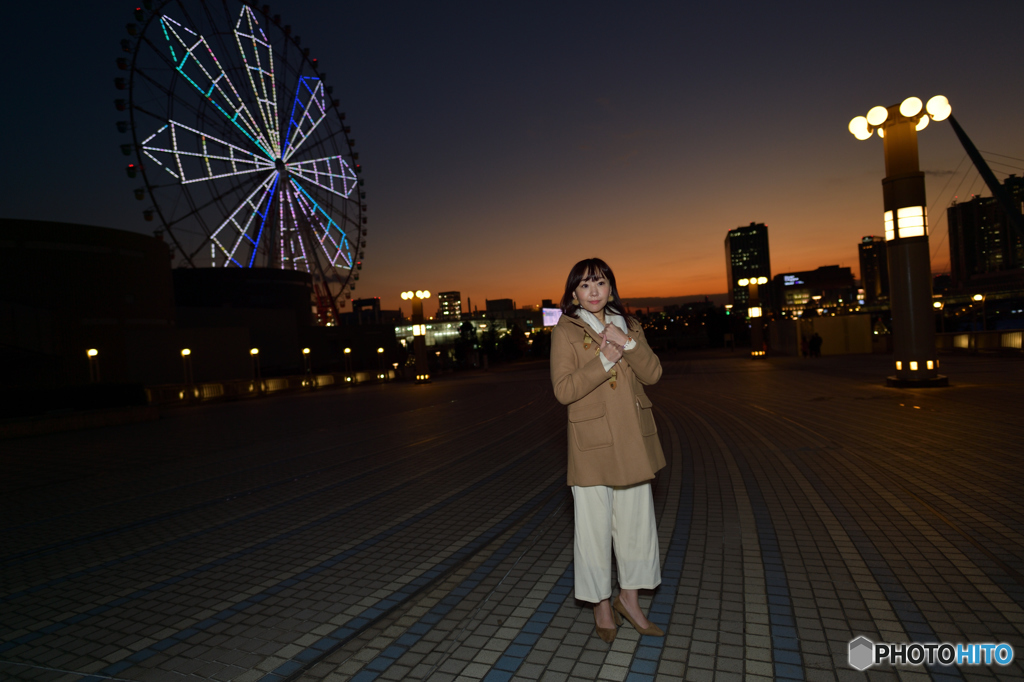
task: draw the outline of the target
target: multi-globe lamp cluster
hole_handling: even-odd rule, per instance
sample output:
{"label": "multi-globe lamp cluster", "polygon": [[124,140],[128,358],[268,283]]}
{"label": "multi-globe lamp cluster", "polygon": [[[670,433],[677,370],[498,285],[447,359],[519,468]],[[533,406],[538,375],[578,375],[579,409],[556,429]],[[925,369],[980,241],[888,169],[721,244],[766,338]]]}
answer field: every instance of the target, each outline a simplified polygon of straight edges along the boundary
{"label": "multi-globe lamp cluster", "polygon": [[[899,114],[907,119],[916,119],[915,131],[922,131],[928,124],[929,120],[942,121],[947,119],[952,112],[947,97],[938,95],[931,98],[926,105],[917,97],[908,97],[898,107]],[[867,140],[876,129],[880,137],[884,137],[884,130],[883,125],[888,119],[890,113],[888,108],[881,106],[876,106],[869,110],[866,116],[858,116],[852,119],[849,124],[849,130],[858,140]],[[922,109],[929,115],[921,116]]]}

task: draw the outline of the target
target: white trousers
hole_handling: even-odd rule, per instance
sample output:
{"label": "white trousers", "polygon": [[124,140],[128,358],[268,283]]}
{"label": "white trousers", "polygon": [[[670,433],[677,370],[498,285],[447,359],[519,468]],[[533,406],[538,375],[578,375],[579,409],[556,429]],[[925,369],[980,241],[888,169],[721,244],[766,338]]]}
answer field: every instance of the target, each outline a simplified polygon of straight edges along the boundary
{"label": "white trousers", "polygon": [[624,487],[592,486],[573,486],[575,518],[574,563],[576,599],[596,603],[610,597],[612,589],[611,576],[612,549],[614,545],[620,587],[624,589],[652,589],[660,584],[660,556],[651,484],[647,482],[639,485]]}

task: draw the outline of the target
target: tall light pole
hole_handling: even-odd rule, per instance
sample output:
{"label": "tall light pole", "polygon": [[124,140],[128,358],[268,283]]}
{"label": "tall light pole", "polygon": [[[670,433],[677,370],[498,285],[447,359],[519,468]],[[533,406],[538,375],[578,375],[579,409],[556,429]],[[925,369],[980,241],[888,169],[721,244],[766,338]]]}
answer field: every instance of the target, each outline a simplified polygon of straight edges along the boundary
{"label": "tall light pole", "polygon": [[883,180],[883,206],[890,288],[890,307],[892,316],[895,375],[887,378],[887,385],[913,387],[946,386],[949,379],[938,374],[939,362],[937,357],[932,302],[932,287],[924,174],[919,169],[917,134],[930,120],[942,121],[949,117],[951,110],[947,99],[941,95],[930,98],[926,107],[918,97],[909,97],[898,105],[873,107],[865,116],[854,117],[848,128],[857,139],[867,140],[875,130],[883,140],[886,176]]}
{"label": "tall light pole", "polygon": [[737,281],[738,286],[748,286],[748,307],[747,311],[751,321],[751,357],[757,358],[765,356],[763,326],[763,309],[759,296],[759,285],[767,284],[767,277],[760,277],[742,278]]}
{"label": "tall light pole", "polygon": [[413,342],[416,361],[416,382],[421,383],[430,381],[429,367],[426,350],[425,335],[425,326],[423,312],[423,301],[431,296],[429,290],[403,291],[400,298],[412,301]]}

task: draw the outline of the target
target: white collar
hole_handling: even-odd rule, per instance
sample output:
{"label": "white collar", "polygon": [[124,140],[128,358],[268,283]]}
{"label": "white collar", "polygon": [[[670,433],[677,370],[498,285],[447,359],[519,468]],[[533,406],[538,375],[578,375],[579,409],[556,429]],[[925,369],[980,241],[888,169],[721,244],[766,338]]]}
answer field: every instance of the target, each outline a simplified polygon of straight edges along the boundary
{"label": "white collar", "polygon": [[[582,320],[586,322],[588,326],[598,334],[604,334],[604,327],[596,317],[595,315],[581,307],[576,312]],[[605,315],[605,320],[613,324],[617,327],[625,334],[629,333],[626,326],[624,318],[620,315],[609,312],[606,308]]]}

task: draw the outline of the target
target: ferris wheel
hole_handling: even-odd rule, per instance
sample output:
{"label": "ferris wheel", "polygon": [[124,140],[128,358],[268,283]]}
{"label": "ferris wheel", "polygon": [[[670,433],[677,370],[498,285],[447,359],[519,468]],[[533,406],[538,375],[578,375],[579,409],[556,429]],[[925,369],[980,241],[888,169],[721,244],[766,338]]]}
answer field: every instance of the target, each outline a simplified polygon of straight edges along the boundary
{"label": "ferris wheel", "polygon": [[115,79],[115,86],[126,93],[114,103],[127,117],[116,124],[122,133],[130,133],[133,141],[122,145],[122,153],[135,159],[127,166],[127,175],[142,182],[133,192],[143,204],[144,219],[157,222],[170,238],[177,259],[191,267],[279,268],[311,274],[321,324],[333,323],[359,279],[366,239],[365,195],[358,158],[343,112],[311,51],[269,7],[233,0],[145,0],[126,28],[129,37],[120,42],[124,54],[116,63],[128,75]]}

